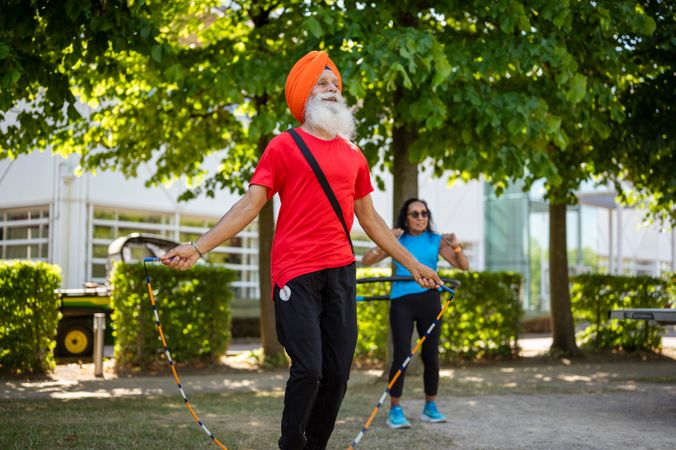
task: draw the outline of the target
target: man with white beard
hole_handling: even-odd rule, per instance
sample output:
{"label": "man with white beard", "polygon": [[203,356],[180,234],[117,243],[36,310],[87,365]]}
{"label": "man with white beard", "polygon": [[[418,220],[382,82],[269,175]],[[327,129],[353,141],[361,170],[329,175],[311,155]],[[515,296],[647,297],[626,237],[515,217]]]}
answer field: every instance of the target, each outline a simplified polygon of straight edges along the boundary
{"label": "man with white beard", "polygon": [[[271,255],[277,337],[291,359],[290,374],[286,386],[279,444],[280,449],[325,449],[331,435],[346,389],[357,339],[355,259],[348,234],[356,215],[363,229],[378,246],[406,267],[423,288],[434,288],[442,284],[436,272],[419,262],[398,242],[385,222],[375,210],[370,195],[373,190],[367,162],[359,148],[351,142],[355,132],[354,120],[341,95],[342,81],[337,68],[325,52],[313,51],[301,58],[289,72],[285,90],[287,105],[294,116],[302,125],[271,140],[261,158],[246,193],[221,219],[214,227],[198,239],[167,252],[161,259],[168,267],[186,270],[207,252],[234,236],[253,220],[267,201],[279,192],[281,203]],[[305,144],[323,173],[339,205],[335,209],[298,145],[296,138]]]}

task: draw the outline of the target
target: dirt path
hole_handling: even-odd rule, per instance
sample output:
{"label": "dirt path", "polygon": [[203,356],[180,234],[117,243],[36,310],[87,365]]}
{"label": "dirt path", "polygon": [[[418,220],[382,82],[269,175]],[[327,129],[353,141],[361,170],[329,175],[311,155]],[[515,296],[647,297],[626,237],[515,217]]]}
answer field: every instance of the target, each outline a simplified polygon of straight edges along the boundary
{"label": "dirt path", "polygon": [[[422,408],[421,376],[413,375],[407,378],[404,406],[413,424],[413,429],[392,431],[384,427],[384,410],[378,418],[377,429],[372,430],[360,449],[391,449],[393,433],[409,433],[407,442],[418,442],[410,449],[665,449],[676,450],[676,360],[665,357],[645,361],[635,358],[614,358],[553,361],[539,358],[443,369],[438,404],[450,419],[446,424],[422,424],[417,416]],[[0,399],[56,399],[128,397],[147,395],[179,395],[172,378],[167,372],[153,376],[116,377],[108,366],[104,379],[94,379],[89,365],[72,364],[60,367],[50,379],[32,381],[0,380]],[[283,391],[287,371],[257,371],[246,368],[246,361],[233,358],[231,366],[223,369],[193,370],[180,375],[188,393]],[[352,438],[362,414],[367,414],[384,387],[379,371],[353,371],[343,413],[349,424],[338,424],[336,442],[344,443]]]}
{"label": "dirt path", "polygon": [[439,406],[450,413],[451,421],[439,428],[452,443],[446,447],[440,444],[439,448],[520,449],[635,449],[639,448],[662,449],[676,449],[676,390],[674,386],[644,384],[632,392],[614,392],[591,394],[567,394],[495,395],[452,398],[444,397]]}

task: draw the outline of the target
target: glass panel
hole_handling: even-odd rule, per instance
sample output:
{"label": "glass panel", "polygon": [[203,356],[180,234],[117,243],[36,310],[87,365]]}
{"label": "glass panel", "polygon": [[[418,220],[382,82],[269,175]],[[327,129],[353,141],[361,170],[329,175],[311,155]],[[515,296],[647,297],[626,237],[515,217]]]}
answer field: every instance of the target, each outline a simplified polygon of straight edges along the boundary
{"label": "glass panel", "polygon": [[231,254],[226,254],[227,256],[227,263],[234,264],[243,264],[243,255],[239,254],[235,254],[233,253]]}
{"label": "glass panel", "polygon": [[98,245],[93,245],[92,252],[93,257],[96,258],[106,258],[107,256],[108,245],[100,245],[96,244]]}
{"label": "glass panel", "polygon": [[182,226],[191,227],[205,227],[209,226],[209,222],[206,220],[202,218],[181,217],[180,221],[180,225]]}
{"label": "glass panel", "polygon": [[30,219],[38,219],[43,217],[47,217],[46,211],[42,209],[34,209],[36,210],[31,210],[29,211]]}
{"label": "glass panel", "polygon": [[115,215],[114,211],[107,210],[95,209],[94,212],[94,218],[96,219],[111,220],[115,220]]}
{"label": "glass panel", "polygon": [[232,238],[226,242],[227,245],[231,247],[243,247],[243,242],[241,237],[234,237]]}
{"label": "glass panel", "polygon": [[28,212],[26,211],[10,211],[8,212],[7,213],[7,220],[9,221],[26,220],[30,217],[28,217]]}
{"label": "glass panel", "polygon": [[151,215],[144,212],[132,212],[126,211],[124,212],[120,212],[118,219],[120,221],[136,222],[147,223],[162,223],[162,215]]}
{"label": "glass panel", "polygon": [[8,228],[7,238],[8,240],[27,239],[28,237],[28,228],[22,227],[19,227],[15,228]]}
{"label": "glass panel", "polygon": [[39,258],[39,247],[37,244],[33,244],[28,246],[28,257],[32,259],[33,258]]}
{"label": "glass panel", "polygon": [[8,246],[7,248],[6,255],[7,259],[22,259],[27,258],[27,246]]}
{"label": "glass panel", "polygon": [[201,235],[201,233],[187,233],[183,232],[179,234],[180,238],[180,241],[185,242],[187,242],[193,240],[197,240]]}
{"label": "glass panel", "polygon": [[126,228],[119,228],[117,235],[113,237],[116,237],[123,236],[134,233],[151,233],[158,234],[158,232],[153,230],[153,231],[138,229],[132,228],[128,228],[124,227]]}
{"label": "glass panel", "polygon": [[218,264],[222,264],[226,263],[228,258],[228,254],[220,253],[210,253],[207,255],[207,259],[209,263]]}
{"label": "glass panel", "polygon": [[93,238],[110,239],[114,239],[114,234],[113,228],[107,226],[95,225],[93,231]]}
{"label": "glass panel", "polygon": [[149,250],[144,247],[140,246],[134,246],[130,248],[131,252],[131,258],[134,260],[138,261],[142,261],[144,257],[149,257],[154,256]]}
{"label": "glass panel", "polygon": [[92,264],[92,276],[95,278],[105,278],[106,276],[106,268],[105,264]]}

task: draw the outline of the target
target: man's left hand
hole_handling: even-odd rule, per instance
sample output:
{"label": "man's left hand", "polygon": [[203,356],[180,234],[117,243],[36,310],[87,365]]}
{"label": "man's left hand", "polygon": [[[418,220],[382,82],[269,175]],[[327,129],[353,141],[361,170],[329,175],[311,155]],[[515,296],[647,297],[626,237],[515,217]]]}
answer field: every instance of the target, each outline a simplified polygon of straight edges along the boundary
{"label": "man's left hand", "polygon": [[428,289],[432,289],[437,288],[443,284],[437,273],[432,269],[418,262],[417,262],[411,273],[416,282],[422,287]]}

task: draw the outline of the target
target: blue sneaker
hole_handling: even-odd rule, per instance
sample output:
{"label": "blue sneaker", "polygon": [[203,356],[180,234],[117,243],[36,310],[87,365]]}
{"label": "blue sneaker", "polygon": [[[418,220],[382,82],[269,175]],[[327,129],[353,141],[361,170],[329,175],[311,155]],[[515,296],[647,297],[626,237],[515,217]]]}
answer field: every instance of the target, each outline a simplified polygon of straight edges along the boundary
{"label": "blue sneaker", "polygon": [[406,418],[401,407],[397,405],[391,407],[388,417],[386,422],[388,426],[394,429],[405,428],[410,428],[411,426],[410,422]]}
{"label": "blue sneaker", "polygon": [[440,413],[434,401],[427,401],[425,405],[421,415],[421,419],[423,422],[436,423],[440,423],[447,422],[446,416]]}

